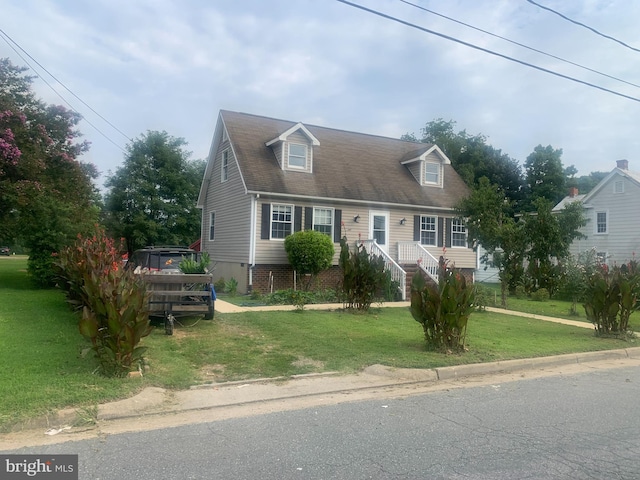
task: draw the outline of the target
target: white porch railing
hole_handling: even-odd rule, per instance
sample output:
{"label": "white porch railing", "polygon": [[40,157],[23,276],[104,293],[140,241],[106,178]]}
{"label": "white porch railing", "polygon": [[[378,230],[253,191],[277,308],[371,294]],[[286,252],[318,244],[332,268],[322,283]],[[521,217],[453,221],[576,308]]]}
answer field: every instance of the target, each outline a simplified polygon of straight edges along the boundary
{"label": "white porch railing", "polygon": [[398,261],[402,264],[406,264],[417,263],[420,269],[424,272],[437,283],[438,279],[439,260],[437,259],[419,243],[415,242],[398,242]]}
{"label": "white porch railing", "polygon": [[358,242],[364,245],[368,253],[375,255],[382,256],[385,262],[385,266],[391,273],[391,279],[399,283],[399,289],[404,302],[406,299],[406,272],[377,244],[376,240],[365,240]]}

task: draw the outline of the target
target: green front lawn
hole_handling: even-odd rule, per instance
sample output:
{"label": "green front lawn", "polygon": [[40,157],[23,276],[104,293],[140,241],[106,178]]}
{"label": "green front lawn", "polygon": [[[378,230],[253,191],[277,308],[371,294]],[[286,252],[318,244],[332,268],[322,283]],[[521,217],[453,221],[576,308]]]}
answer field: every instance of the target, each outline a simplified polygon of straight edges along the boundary
{"label": "green front lawn", "polygon": [[447,355],[426,351],[421,326],[413,320],[407,308],[374,309],[367,315],[355,315],[339,311],[251,312],[225,315],[217,314],[213,321],[192,319],[183,321],[172,337],[164,335],[164,328],[158,327],[142,343],[148,347],[147,358],[150,369],[142,378],[108,379],[94,373],[97,365],[78,331],[77,314],[69,310],[60,290],[33,290],[25,274],[26,258],[0,258],[0,428],[6,430],[14,423],[67,406],[85,407],[129,396],[149,385],[179,389],[198,383],[327,371],[355,372],[368,365],[378,363],[398,367],[422,368],[636,346],[621,340],[596,338],[591,330],[499,314],[475,313],[470,320],[468,331],[468,352],[461,355]]}

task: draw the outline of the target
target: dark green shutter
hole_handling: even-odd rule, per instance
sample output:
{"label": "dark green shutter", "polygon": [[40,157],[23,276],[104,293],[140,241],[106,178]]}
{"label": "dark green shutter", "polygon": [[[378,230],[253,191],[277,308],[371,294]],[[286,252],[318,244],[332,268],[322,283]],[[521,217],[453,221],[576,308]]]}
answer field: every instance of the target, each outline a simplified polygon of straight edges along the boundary
{"label": "dark green shutter", "polygon": [[305,214],[304,229],[307,230],[311,230],[313,227],[312,223],[313,217],[313,208],[311,207],[305,207]]}
{"label": "dark green shutter", "polygon": [[438,217],[438,234],[437,245],[438,247],[442,247],[444,245],[444,241],[443,240],[445,236],[444,225],[444,220],[442,217]]}
{"label": "dark green shutter", "polygon": [[414,217],[413,240],[417,242],[420,242],[421,240],[420,236],[421,232],[421,216],[419,215],[415,215]]}
{"label": "dark green shutter", "polygon": [[451,247],[452,233],[452,219],[447,217],[446,222],[446,232],[445,236],[446,240],[446,246],[447,248]]}
{"label": "dark green shutter", "polygon": [[334,212],[334,240],[335,244],[340,242],[342,237],[341,235],[342,219],[341,221],[342,215],[342,211],[339,209],[335,209]]}
{"label": "dark green shutter", "polygon": [[264,203],[262,205],[261,232],[261,239],[270,239],[270,224],[271,208],[270,204]]}
{"label": "dark green shutter", "polygon": [[294,232],[300,231],[302,228],[302,207],[300,206],[295,206],[294,209]]}

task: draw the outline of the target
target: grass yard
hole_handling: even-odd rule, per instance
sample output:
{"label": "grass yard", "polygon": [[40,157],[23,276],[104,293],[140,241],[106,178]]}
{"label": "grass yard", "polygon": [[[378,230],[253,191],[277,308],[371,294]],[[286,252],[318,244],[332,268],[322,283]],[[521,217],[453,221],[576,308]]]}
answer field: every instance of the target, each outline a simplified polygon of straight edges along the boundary
{"label": "grass yard", "polygon": [[142,343],[148,347],[147,360],[150,368],[143,378],[108,379],[95,374],[97,363],[87,349],[89,345],[78,333],[77,314],[67,308],[62,292],[55,290],[33,290],[26,276],[26,257],[0,258],[0,429],[7,431],[15,423],[67,406],[91,408],[95,404],[129,396],[148,385],[179,389],[198,383],[326,371],[354,372],[375,363],[399,367],[421,368],[636,346],[621,340],[596,338],[591,330],[499,314],[477,313],[472,316],[468,330],[468,352],[461,355],[447,355],[426,351],[421,326],[413,320],[407,308],[373,309],[369,315],[354,315],[340,311],[251,312],[216,316],[213,321],[191,319],[178,326],[174,337],[165,336],[163,327],[157,327]]}

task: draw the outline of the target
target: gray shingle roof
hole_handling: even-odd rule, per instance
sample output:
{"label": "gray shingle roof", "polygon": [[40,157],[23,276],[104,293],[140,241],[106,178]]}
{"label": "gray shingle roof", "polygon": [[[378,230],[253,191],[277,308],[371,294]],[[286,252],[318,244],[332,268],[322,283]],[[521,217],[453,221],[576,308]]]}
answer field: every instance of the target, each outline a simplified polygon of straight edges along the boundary
{"label": "gray shingle roof", "polygon": [[313,173],[283,171],[279,166],[273,150],[264,144],[298,123],[254,115],[222,110],[221,115],[248,190],[253,192],[272,193],[328,199],[336,199],[445,208],[452,208],[461,197],[468,194],[468,188],[450,164],[444,165],[444,188],[421,186],[401,162],[425,152],[429,145],[384,137],[303,124],[319,141],[320,145],[313,148]]}

